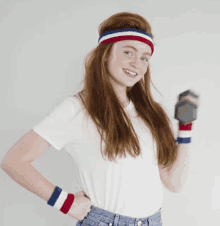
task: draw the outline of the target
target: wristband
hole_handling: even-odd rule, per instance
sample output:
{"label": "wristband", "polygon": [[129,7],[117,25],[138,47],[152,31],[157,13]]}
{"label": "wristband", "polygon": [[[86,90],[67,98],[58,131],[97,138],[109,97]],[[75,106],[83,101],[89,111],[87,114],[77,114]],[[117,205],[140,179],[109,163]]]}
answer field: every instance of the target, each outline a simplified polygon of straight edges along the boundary
{"label": "wristband", "polygon": [[60,211],[65,214],[67,214],[71,207],[73,203],[74,199],[74,195],[69,193],[68,193],[60,188],[61,187],[56,186],[50,198],[47,203],[49,205],[54,207]]}
{"label": "wristband", "polygon": [[184,125],[180,123],[179,124],[179,130],[178,137],[176,141],[177,142],[180,144],[184,144],[191,143],[192,131],[192,123],[185,125]]}

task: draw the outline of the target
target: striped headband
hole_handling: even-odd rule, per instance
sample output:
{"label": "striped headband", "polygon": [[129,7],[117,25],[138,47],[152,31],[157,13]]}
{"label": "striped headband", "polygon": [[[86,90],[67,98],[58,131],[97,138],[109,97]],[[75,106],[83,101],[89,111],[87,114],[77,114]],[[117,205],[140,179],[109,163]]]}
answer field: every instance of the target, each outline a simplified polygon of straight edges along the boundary
{"label": "striped headband", "polygon": [[151,55],[153,55],[154,49],[153,36],[150,34],[140,29],[130,28],[125,28],[123,29],[118,29],[110,31],[104,32],[100,37],[98,41],[98,43],[108,43],[121,41],[126,40],[136,40],[145,43],[151,47],[152,53]]}

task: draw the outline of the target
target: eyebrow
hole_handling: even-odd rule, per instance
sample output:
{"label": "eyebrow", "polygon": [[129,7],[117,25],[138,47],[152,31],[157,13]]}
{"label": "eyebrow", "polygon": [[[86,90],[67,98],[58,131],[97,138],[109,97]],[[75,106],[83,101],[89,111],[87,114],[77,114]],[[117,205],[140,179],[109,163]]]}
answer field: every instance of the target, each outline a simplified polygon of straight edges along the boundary
{"label": "eyebrow", "polygon": [[[138,51],[135,47],[128,45],[122,47],[124,48],[129,47],[133,49],[137,52]],[[150,53],[146,52],[143,53],[150,56],[151,56]]]}

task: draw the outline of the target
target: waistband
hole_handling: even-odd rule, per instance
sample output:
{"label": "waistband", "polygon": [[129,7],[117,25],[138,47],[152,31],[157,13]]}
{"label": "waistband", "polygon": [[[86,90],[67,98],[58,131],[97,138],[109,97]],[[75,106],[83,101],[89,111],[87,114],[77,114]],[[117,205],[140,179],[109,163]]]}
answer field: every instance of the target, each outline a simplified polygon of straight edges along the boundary
{"label": "waistband", "polygon": [[161,208],[154,214],[146,218],[134,218],[125,216],[118,214],[113,213],[106,210],[101,209],[92,205],[91,210],[88,214],[81,222],[84,222],[88,225],[107,226],[117,226],[121,224],[123,225],[136,226],[145,226],[152,225],[160,223],[161,223],[162,226],[161,217]]}

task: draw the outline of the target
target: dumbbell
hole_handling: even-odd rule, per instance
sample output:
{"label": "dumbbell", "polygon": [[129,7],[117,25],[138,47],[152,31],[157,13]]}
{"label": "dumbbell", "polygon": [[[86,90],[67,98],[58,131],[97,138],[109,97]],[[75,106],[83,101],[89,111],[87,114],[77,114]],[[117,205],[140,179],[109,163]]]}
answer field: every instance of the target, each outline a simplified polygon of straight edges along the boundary
{"label": "dumbbell", "polygon": [[[185,125],[188,124],[197,119],[197,115],[198,101],[199,96],[190,90],[188,90],[179,94],[177,105],[176,103],[175,108],[175,119],[179,120],[181,123]],[[187,99],[187,97],[191,97],[190,96],[194,98],[195,100],[194,102]]]}

